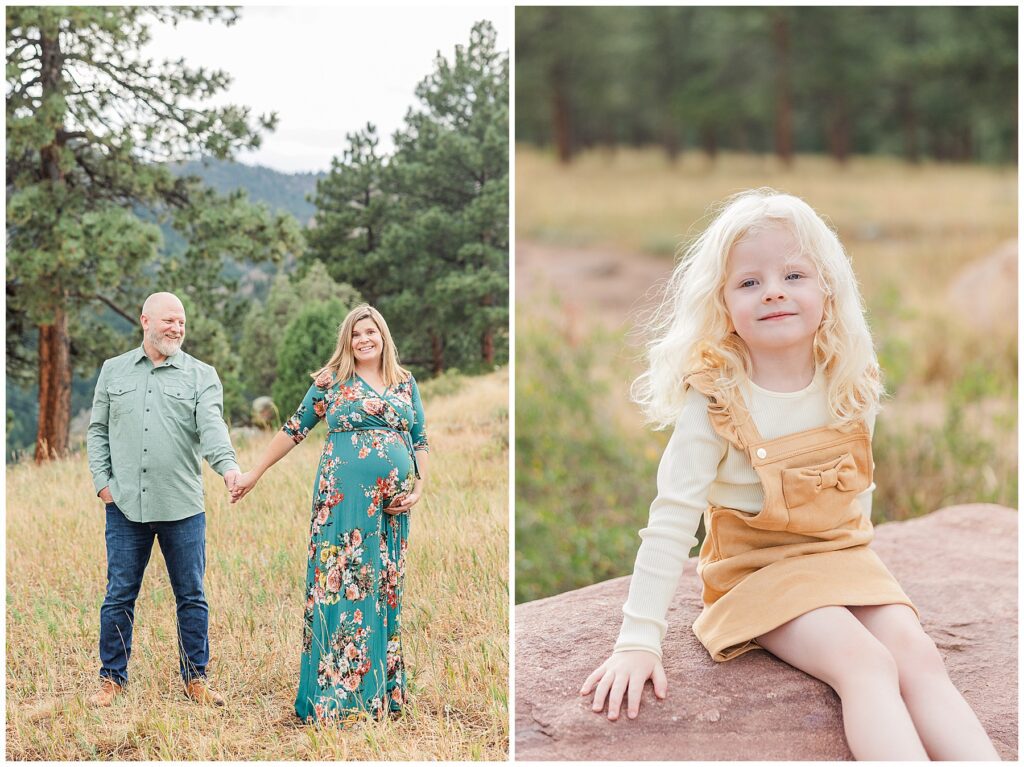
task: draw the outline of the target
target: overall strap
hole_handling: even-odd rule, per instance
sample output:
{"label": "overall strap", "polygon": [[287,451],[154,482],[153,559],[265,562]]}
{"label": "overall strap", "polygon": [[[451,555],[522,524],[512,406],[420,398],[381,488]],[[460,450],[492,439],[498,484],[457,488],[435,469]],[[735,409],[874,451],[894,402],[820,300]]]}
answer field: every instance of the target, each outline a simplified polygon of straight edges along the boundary
{"label": "overall strap", "polygon": [[747,408],[741,392],[738,387],[732,387],[729,397],[724,394],[725,389],[716,370],[705,369],[687,375],[684,379],[684,384],[692,387],[709,398],[708,410],[709,418],[713,427],[718,434],[739,449],[746,450],[752,445],[763,441],[754,421]]}

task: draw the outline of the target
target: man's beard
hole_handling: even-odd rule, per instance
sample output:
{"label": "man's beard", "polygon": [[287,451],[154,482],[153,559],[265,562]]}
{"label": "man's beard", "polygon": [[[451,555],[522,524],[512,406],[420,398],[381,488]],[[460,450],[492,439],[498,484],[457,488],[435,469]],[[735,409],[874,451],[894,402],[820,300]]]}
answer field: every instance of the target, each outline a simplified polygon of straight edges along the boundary
{"label": "man's beard", "polygon": [[150,331],[146,333],[147,339],[157,352],[166,357],[172,356],[179,351],[184,338],[184,334],[177,339],[170,339],[159,336],[155,331]]}

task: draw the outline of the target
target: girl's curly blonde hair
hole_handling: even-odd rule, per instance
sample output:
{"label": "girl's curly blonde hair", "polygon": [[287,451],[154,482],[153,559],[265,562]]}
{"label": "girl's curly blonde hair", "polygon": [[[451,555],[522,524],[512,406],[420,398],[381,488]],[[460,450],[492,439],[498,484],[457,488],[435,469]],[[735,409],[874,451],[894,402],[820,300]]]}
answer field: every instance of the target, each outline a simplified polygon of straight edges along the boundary
{"label": "girl's curly blonde hair", "polygon": [[684,376],[706,368],[717,372],[728,398],[742,380],[750,380],[751,362],[745,343],[732,331],[724,297],[728,257],[735,243],[768,226],[784,226],[793,236],[801,253],[815,262],[825,297],[823,319],[814,339],[814,359],[827,378],[829,410],[836,425],[848,424],[877,407],[883,392],[878,364],[857,283],[850,261],[835,233],[804,200],[766,188],[745,191],[728,199],[705,231],[685,250],[673,272],[647,330],[653,338],[647,345],[648,369],[632,383],[631,394],[655,428],[662,429],[674,423],[681,410],[685,393]]}

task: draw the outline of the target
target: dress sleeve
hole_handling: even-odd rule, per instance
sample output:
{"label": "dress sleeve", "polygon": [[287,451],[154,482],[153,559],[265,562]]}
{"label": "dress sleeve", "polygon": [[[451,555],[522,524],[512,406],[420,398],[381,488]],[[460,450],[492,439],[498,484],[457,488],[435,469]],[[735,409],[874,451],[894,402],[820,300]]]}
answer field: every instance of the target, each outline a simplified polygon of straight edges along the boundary
{"label": "dress sleeve", "polygon": [[314,382],[308,390],[297,410],[283,425],[282,430],[291,437],[295,443],[300,443],[325,415],[326,411],[326,389],[320,387]]}
{"label": "dress sleeve", "polygon": [[411,394],[414,418],[410,428],[410,433],[412,440],[414,450],[430,451],[425,426],[425,417],[418,387],[414,378],[411,381]]}
{"label": "dress sleeve", "polygon": [[727,444],[713,429],[708,414],[708,397],[691,388],[687,393],[683,408],[659,465],[657,476],[657,496],[651,505],[648,524],[639,534],[642,541],[637,554],[627,600],[623,607],[623,622],[614,651],[645,650],[660,656],[662,640],[667,629],[666,615],[690,550],[697,542],[695,534],[707,503],[708,492],[717,475],[719,466],[727,451]]}

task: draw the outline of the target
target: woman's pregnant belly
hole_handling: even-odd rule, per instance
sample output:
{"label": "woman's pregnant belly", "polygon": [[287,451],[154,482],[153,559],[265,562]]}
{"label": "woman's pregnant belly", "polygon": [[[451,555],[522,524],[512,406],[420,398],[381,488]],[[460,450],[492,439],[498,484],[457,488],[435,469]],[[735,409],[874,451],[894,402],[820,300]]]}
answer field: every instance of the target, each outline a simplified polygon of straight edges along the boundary
{"label": "woman's pregnant belly", "polygon": [[410,491],[414,480],[414,464],[404,434],[382,428],[347,432],[332,432],[322,456],[317,481],[318,489],[330,485],[355,498],[365,498],[368,503],[385,504],[398,493]]}

